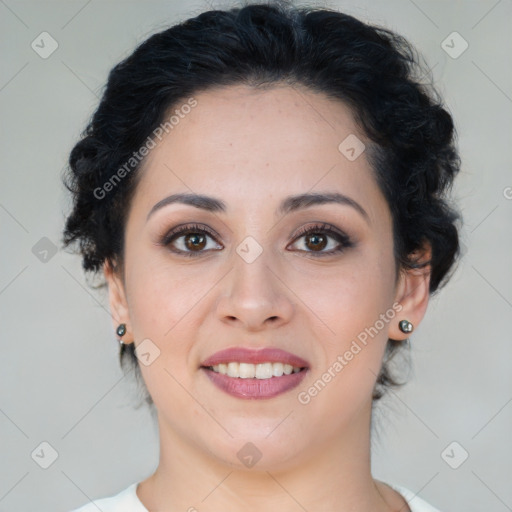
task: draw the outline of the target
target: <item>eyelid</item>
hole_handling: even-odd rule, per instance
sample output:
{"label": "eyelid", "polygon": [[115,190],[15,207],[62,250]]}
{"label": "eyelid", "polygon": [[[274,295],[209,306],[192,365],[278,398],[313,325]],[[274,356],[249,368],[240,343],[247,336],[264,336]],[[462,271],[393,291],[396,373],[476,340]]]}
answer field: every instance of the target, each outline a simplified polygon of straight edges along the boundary
{"label": "eyelid", "polygon": [[292,235],[294,239],[308,233],[316,231],[324,231],[334,233],[341,237],[345,239],[350,240],[349,235],[342,230],[331,224],[326,222],[318,221],[313,221],[307,225],[302,227],[296,232]]}
{"label": "eyelid", "polygon": [[218,236],[212,229],[207,226],[203,224],[197,223],[184,223],[178,225],[174,227],[161,237],[161,244],[166,245],[170,243],[172,239],[180,235],[185,234],[189,232],[200,232],[204,231],[216,241],[216,243],[220,243],[218,240]]}
{"label": "eyelid", "polygon": [[[217,234],[206,225],[195,223],[190,224],[184,223],[176,226],[167,232],[162,238],[162,243],[169,243],[171,239],[182,233],[192,232],[196,230],[199,232],[204,231],[206,232],[219,243],[217,239]],[[315,230],[322,231],[332,232],[346,239],[351,239],[348,235],[331,224],[323,222],[313,223],[313,225],[304,226],[290,236],[294,241],[298,238]]]}
{"label": "eyelid", "polygon": [[293,240],[287,247],[294,244],[298,240],[307,235],[318,233],[325,233],[329,237],[337,240],[337,247],[328,251],[309,251],[299,250],[299,252],[307,254],[312,254],[318,257],[328,256],[338,254],[343,252],[347,249],[355,246],[356,244],[353,238],[347,234],[347,233],[333,225],[325,222],[317,222],[312,225],[308,225],[301,228],[293,236]]}

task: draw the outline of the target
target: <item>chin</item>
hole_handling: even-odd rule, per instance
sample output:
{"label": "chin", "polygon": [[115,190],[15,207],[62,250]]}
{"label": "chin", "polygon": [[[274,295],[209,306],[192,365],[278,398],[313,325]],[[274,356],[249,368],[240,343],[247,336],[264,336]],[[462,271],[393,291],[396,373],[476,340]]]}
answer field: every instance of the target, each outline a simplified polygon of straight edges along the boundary
{"label": "chin", "polygon": [[[236,426],[224,424],[233,437],[224,432],[216,437],[212,437],[210,432],[205,434],[203,441],[207,446],[208,451],[220,461],[233,469],[259,471],[278,471],[291,469],[297,465],[300,455],[299,451],[302,441],[297,439],[296,432],[294,436],[284,428],[284,424],[278,425],[283,418],[277,419],[273,418],[272,422],[259,420],[261,427],[259,428],[247,423],[247,419],[243,421],[238,421]],[[277,431],[282,428],[281,432]]]}

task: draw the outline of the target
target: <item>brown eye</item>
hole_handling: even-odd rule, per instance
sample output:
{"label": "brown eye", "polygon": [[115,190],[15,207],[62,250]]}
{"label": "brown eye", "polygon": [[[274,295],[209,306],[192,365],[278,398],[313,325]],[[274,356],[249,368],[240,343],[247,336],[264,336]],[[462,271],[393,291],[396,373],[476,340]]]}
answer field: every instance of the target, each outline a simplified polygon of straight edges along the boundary
{"label": "brown eye", "polygon": [[210,240],[217,242],[214,234],[204,227],[196,225],[187,225],[183,226],[179,226],[163,237],[160,244],[167,247],[173,252],[181,255],[190,256],[197,256],[215,250],[222,249],[222,246],[210,243]]}
{"label": "brown eye", "polygon": [[322,250],[326,247],[327,243],[327,237],[321,234],[310,234],[305,237],[306,241],[306,246],[314,251]]}
{"label": "brown eye", "polygon": [[189,234],[184,237],[184,243],[186,248],[191,250],[202,249],[206,246],[206,237],[201,234],[197,234]]}
{"label": "brown eye", "polygon": [[[299,251],[299,252],[310,253],[320,257],[332,255],[344,251],[346,248],[353,247],[355,244],[348,235],[328,224],[322,224],[304,228],[296,237],[293,245],[299,245]],[[302,244],[297,242],[303,240]],[[303,249],[300,248],[302,245]]]}

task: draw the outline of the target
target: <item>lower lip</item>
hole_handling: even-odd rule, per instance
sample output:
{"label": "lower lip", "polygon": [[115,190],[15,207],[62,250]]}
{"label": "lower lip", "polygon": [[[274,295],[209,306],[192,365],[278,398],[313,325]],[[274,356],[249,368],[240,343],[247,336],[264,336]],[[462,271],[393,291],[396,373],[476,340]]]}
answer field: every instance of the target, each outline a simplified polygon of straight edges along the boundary
{"label": "lower lip", "polygon": [[307,369],[304,369],[299,372],[267,379],[247,378],[235,378],[215,372],[204,367],[200,368],[205,371],[209,379],[219,388],[225,392],[235,397],[245,399],[266,399],[274,397],[292,389],[298,386],[305,376]]}

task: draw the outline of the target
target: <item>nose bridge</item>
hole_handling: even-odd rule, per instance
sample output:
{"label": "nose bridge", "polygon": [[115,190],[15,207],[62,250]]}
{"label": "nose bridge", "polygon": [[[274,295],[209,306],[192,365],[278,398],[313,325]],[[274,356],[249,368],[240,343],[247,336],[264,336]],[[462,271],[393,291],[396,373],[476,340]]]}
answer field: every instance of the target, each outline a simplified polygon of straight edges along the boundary
{"label": "nose bridge", "polygon": [[267,226],[262,214],[258,214],[256,206],[247,206],[245,212],[239,212],[243,219],[242,224],[245,228],[245,233],[238,231],[233,253],[233,285],[243,292],[246,284],[254,295],[261,293],[270,294],[274,286],[273,281],[275,277],[271,270],[276,264],[275,256],[272,251],[271,245],[272,241],[272,233],[266,232]]}
{"label": "nose bridge", "polygon": [[275,274],[272,270],[271,252],[269,248],[265,248],[252,237],[247,237],[236,247],[236,254],[233,258],[233,270],[231,278],[232,293],[236,293],[238,302],[243,300],[247,306],[253,303],[273,302],[275,294],[280,292],[276,289]]}
{"label": "nose bridge", "polygon": [[278,277],[278,270],[275,264],[275,257],[270,248],[266,248],[252,237],[248,235],[234,250],[232,264],[232,271],[228,274],[219,310],[219,314],[224,318],[237,319],[248,328],[257,329],[262,327],[268,321],[276,322],[278,320],[284,321],[288,320],[292,312],[292,306],[287,289]]}

